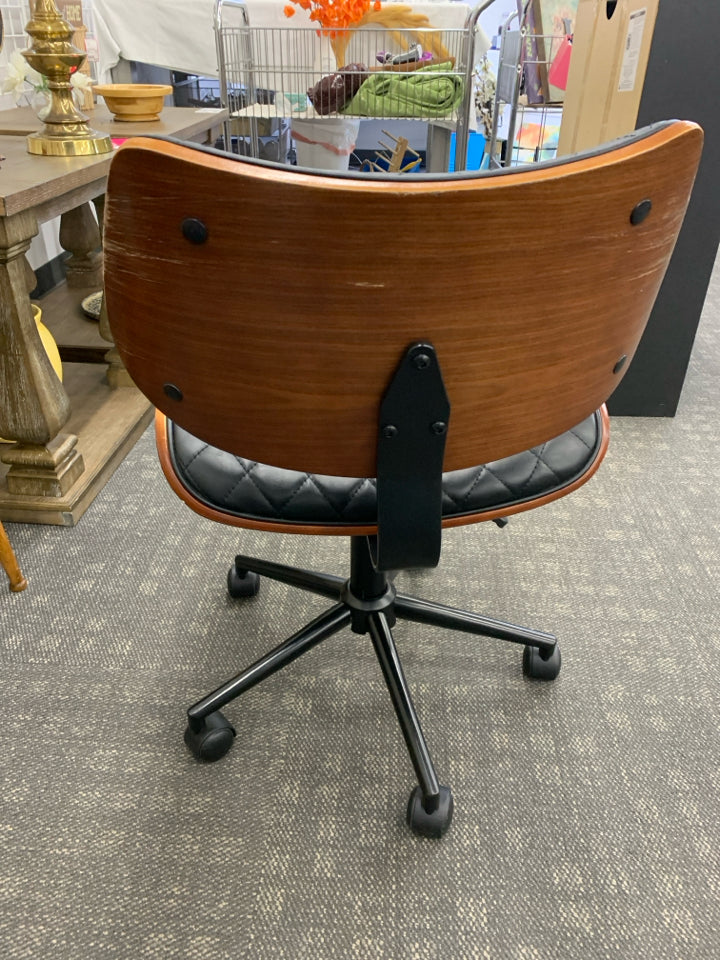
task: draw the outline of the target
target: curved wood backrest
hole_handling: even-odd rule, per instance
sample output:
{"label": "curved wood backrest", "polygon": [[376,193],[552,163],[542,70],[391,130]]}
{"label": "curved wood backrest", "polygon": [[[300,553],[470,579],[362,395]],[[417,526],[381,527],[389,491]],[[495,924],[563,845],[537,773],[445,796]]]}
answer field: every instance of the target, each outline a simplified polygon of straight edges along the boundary
{"label": "curved wood backrest", "polygon": [[[104,237],[106,302],[117,347],[136,385],[168,416],[211,445],[276,466],[344,476],[374,476],[378,409],[381,396],[408,344],[425,339],[435,345],[452,408],[445,460],[446,471],[486,462],[532,447],[572,427],[607,400],[628,367],[646,323],[683,220],[702,146],[702,130],[679,120],[618,143],[606,151],[556,164],[518,168],[504,175],[431,179],[327,176],[254,163],[167,141],[132,138],[121,147],[110,168]],[[203,221],[207,241],[194,244],[182,232],[186,219]],[[631,223],[632,212],[649,199],[653,207],[641,222]],[[165,394],[167,383],[179,388],[182,400]]]}

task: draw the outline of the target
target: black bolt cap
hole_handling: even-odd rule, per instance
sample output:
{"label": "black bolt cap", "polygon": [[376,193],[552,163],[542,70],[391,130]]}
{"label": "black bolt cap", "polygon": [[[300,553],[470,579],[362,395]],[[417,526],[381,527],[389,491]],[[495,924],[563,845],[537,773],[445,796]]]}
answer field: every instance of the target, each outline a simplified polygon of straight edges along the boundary
{"label": "black bolt cap", "polygon": [[627,355],[623,355],[623,356],[619,358],[615,365],[613,369],[613,373],[617,374],[621,371],[627,361]]}
{"label": "black bolt cap", "polygon": [[204,222],[196,218],[185,218],[182,223],[182,232],[185,238],[190,242],[197,245],[204,244],[208,238],[208,229]]}
{"label": "black bolt cap", "polygon": [[637,225],[643,222],[647,217],[651,211],[652,207],[652,201],[649,199],[644,199],[635,206],[630,216],[630,221],[632,225]]}
{"label": "black bolt cap", "polygon": [[183,398],[183,393],[181,389],[175,385],[171,383],[165,383],[163,386],[163,390],[166,395],[170,398],[177,401],[181,401]]}

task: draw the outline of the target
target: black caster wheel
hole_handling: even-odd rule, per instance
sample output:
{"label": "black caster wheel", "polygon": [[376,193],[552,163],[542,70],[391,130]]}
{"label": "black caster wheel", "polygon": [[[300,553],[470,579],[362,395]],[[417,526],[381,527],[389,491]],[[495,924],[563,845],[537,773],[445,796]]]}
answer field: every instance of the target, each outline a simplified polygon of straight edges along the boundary
{"label": "black caster wheel", "polygon": [[561,657],[559,645],[556,643],[552,653],[547,659],[543,659],[538,648],[529,646],[524,647],[523,662],[523,673],[530,678],[545,680],[553,680],[558,676],[561,666]]}
{"label": "black caster wheel", "polygon": [[227,587],[228,593],[233,599],[246,598],[256,596],[259,590],[260,578],[256,572],[238,570],[234,564],[228,571],[227,580]]}
{"label": "black caster wheel", "polygon": [[219,711],[210,714],[201,721],[198,729],[194,730],[190,723],[186,728],[184,738],[186,744],[196,759],[205,762],[213,762],[222,758],[231,749],[236,734],[235,729]]}
{"label": "black caster wheel", "polygon": [[448,830],[452,819],[454,804],[450,787],[440,786],[439,803],[437,809],[429,813],[424,808],[421,788],[417,785],[412,792],[409,799],[406,818],[408,824],[413,832],[418,835],[438,839]]}

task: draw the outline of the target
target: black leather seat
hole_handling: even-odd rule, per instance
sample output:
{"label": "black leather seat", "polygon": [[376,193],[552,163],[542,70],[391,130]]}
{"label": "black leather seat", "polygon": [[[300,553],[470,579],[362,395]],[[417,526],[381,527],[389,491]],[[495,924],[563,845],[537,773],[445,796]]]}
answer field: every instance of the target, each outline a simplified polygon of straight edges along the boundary
{"label": "black leather seat", "polygon": [[[172,423],[168,430],[168,441],[174,469],[182,483],[200,501],[232,516],[310,525],[373,524],[377,517],[377,492],[375,479],[325,476],[273,467],[222,451],[200,440]],[[602,422],[598,413],[594,413],[576,427],[534,448],[494,462],[442,474],[442,518],[456,518],[517,505],[560,492],[564,487],[583,476],[597,458],[602,440]]]}

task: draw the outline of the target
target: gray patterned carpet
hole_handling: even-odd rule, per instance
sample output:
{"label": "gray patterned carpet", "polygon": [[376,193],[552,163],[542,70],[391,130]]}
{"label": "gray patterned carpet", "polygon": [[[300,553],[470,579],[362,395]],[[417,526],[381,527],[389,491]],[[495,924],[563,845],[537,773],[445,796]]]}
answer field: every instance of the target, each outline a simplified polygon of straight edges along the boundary
{"label": "gray patterned carpet", "polygon": [[23,595],[0,594],[1,660],[0,956],[8,960],[135,960],[139,958],[290,960],[527,960],[625,958],[656,960],[709,960],[720,953],[720,650],[717,479],[720,471],[720,278],[716,269],[678,417],[672,420],[616,419],[609,455],[597,478],[572,497],[513,520],[504,532],[488,524],[449,532],[439,571],[402,578],[404,589],[559,633],[564,670],[553,685],[524,680],[516,647],[404,624],[397,630],[398,643],[440,777],[454,789],[457,815],[441,843],[413,838],[402,819],[413,774],[369,643],[349,633],[333,638],[226,710],[239,732],[233,751],[219,765],[197,766],[183,746],[184,710],[191,701],[286,636],[324,602],[270,582],[255,600],[235,605],[224,594],[224,577],[235,548],[342,573],[348,568],[343,542],[233,533],[195,517],[176,500],[159,473],[151,435],[144,436],[76,529],[7,525],[30,586]]}

